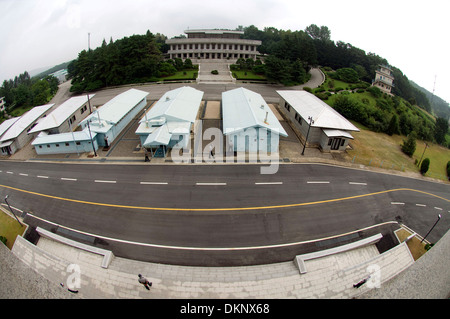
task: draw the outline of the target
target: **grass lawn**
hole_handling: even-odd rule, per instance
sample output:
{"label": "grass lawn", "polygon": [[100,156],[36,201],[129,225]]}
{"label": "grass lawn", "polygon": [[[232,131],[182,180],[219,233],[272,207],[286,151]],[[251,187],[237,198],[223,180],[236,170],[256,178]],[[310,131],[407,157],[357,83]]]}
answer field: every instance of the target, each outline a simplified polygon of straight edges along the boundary
{"label": "grass lawn", "polygon": [[[177,72],[173,75],[165,77],[164,77],[157,79],[161,81],[176,80],[193,80],[197,77],[198,71],[199,70],[185,70],[183,71],[179,71]],[[186,74],[183,73],[185,72]]]}
{"label": "grass lawn", "polygon": [[4,213],[2,209],[0,209],[0,236],[6,237],[7,241],[6,246],[10,249],[11,249],[18,234],[19,235],[23,235],[24,232],[26,228],[26,226],[20,226],[20,225],[15,218],[9,216],[8,214]]}
{"label": "grass lawn", "polygon": [[251,71],[232,71],[233,76],[238,80],[266,80],[265,76],[263,75],[258,74],[254,73]]}
{"label": "grass lawn", "polygon": [[[421,257],[422,255],[426,253],[425,246],[425,242],[421,243],[420,244],[420,239],[416,237],[414,237],[408,241],[407,245],[415,261]],[[401,228],[395,232],[400,242],[402,242],[409,236],[413,234],[403,228]]]}
{"label": "grass lawn", "polygon": [[329,85],[330,81],[333,81],[334,83],[334,87],[331,89],[333,90],[337,88],[341,88],[345,90],[345,89],[349,88],[351,88],[349,87],[354,84],[349,84],[350,83],[343,82],[339,80],[334,80],[330,78],[328,80],[323,83],[322,87],[326,89],[327,91],[330,89]]}
{"label": "grass lawn", "polygon": [[[419,172],[419,168],[414,164],[415,159],[420,160],[425,147],[424,142],[418,140],[416,145],[416,151],[411,159],[401,151],[401,145],[406,137],[397,135],[390,136],[383,133],[376,133],[369,130],[360,124],[353,121],[350,121],[361,130],[358,132],[351,132],[352,136],[355,138],[351,143],[353,149],[347,151],[348,159],[352,160],[356,155],[355,162],[356,163],[378,167],[389,168],[413,172]],[[443,180],[447,180],[446,175],[446,164],[450,159],[450,149],[434,144],[430,144],[426,150],[424,158],[428,157],[430,160],[430,166],[429,171],[424,175]]]}

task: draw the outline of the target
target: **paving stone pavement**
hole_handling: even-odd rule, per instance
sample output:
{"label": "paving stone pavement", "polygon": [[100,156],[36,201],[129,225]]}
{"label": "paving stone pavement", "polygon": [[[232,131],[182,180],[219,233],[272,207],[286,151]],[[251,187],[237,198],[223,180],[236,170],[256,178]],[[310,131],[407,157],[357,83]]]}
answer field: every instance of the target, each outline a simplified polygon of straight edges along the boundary
{"label": "paving stone pavement", "polygon": [[[368,282],[357,290],[353,285],[371,274],[374,279],[380,280],[381,285],[412,265],[414,261],[406,245],[401,244],[382,254],[373,245],[305,262],[308,272],[301,275],[293,262],[285,262],[267,265],[235,267],[191,267],[149,263],[115,257],[107,269],[100,267],[102,257],[40,237],[36,246],[21,237],[17,237],[11,255],[47,280],[47,287],[52,285],[56,291],[43,298],[98,298],[113,299],[117,298],[164,299],[174,298],[193,299],[261,299],[340,298],[345,299],[357,297],[370,290],[370,286],[374,286],[378,281]],[[73,264],[78,265],[80,282],[76,295],[70,293],[65,289],[76,283],[77,272]],[[138,274],[142,274],[154,284],[148,292],[138,281]],[[380,277],[372,272],[374,267],[379,270]],[[65,284],[63,289],[59,283]]]}

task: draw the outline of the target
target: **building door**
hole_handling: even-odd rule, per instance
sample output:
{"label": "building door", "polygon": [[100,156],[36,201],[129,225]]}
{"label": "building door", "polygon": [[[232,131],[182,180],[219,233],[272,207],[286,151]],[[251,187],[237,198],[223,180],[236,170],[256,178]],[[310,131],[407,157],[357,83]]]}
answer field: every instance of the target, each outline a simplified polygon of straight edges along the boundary
{"label": "building door", "polygon": [[332,150],[338,150],[340,145],[342,141],[342,139],[340,138],[334,138],[332,142],[331,149]]}

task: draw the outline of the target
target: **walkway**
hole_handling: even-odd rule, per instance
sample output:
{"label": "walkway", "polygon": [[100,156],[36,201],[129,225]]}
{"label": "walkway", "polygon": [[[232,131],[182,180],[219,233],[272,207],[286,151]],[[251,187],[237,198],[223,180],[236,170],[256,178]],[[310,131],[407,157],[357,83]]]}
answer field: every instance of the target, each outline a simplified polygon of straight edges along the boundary
{"label": "walkway", "polygon": [[[231,75],[229,68],[229,63],[225,62],[226,60],[219,60],[213,61],[203,62],[199,63],[199,74],[197,79],[197,83],[234,83],[235,79]],[[218,74],[213,74],[210,72],[214,70],[218,70]]]}
{"label": "walkway", "polygon": [[[308,272],[301,275],[293,261],[273,264],[241,267],[197,267],[177,266],[142,262],[115,257],[107,269],[101,267],[102,256],[87,252],[41,237],[36,246],[19,236],[10,254],[15,260],[16,264],[24,263],[47,280],[46,287],[53,285],[55,291],[47,295],[27,295],[22,292],[21,298],[60,298],[65,290],[67,298],[73,298],[73,295],[59,285],[64,282],[66,288],[73,277],[74,272],[67,267],[72,263],[80,266],[81,283],[76,296],[82,298],[177,298],[193,299],[198,298],[214,299],[269,298],[273,299],[286,298],[351,298],[356,297],[369,290],[369,283],[357,289],[352,286],[372,273],[371,268],[379,266],[382,284],[415,263],[406,245],[401,244],[382,254],[372,245],[333,255],[312,260],[305,261]],[[10,267],[6,277],[1,280],[12,281],[29,280],[25,277],[20,278],[14,267]],[[137,274],[141,274],[154,283],[150,292],[137,282]],[[38,280],[30,280],[28,284],[43,286]],[[29,291],[40,291],[36,288]],[[0,273],[5,276],[2,268]]]}

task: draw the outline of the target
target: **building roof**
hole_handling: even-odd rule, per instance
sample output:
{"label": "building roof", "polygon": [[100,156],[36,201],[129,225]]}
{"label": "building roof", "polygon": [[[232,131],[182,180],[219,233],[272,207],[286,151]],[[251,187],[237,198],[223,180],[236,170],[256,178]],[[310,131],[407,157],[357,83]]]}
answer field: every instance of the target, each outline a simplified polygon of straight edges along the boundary
{"label": "building roof", "polygon": [[327,137],[343,137],[351,139],[353,139],[353,136],[349,133],[345,131],[332,129],[323,129],[323,131]]}
{"label": "building roof", "polygon": [[225,29],[191,29],[183,31],[187,34],[192,33],[196,33],[215,34],[222,34],[226,33],[233,34],[240,34],[238,35],[244,34],[244,31],[233,30]]}
{"label": "building roof", "polygon": [[[79,141],[90,141],[91,137],[88,130],[87,129],[80,131],[63,133],[55,134],[50,134],[40,133],[32,143],[33,147],[35,145],[52,144],[59,143]],[[95,132],[91,132],[92,136],[92,139],[94,139],[97,133]]]}
{"label": "building roof", "polygon": [[43,105],[34,107],[25,113],[4,133],[0,139],[0,142],[16,138],[25,130],[29,127],[55,104],[47,104]]}
{"label": "building roof", "polygon": [[0,140],[2,136],[18,119],[19,121],[20,117],[19,117],[14,117],[16,118],[11,118],[4,121],[0,124]]}
{"label": "building roof", "polygon": [[[83,105],[89,101],[86,95],[81,96],[73,97],[66,101],[55,109],[42,121],[32,129],[29,133],[33,133],[51,129],[59,127],[63,123],[67,120]],[[95,94],[89,95],[89,100],[93,98]]]}
{"label": "building roof", "polygon": [[262,127],[278,133],[280,135],[287,136],[287,134],[270,108],[260,94],[241,87],[239,88],[228,91],[222,93],[223,130],[225,135],[238,132],[253,127]]}
{"label": "building roof", "polygon": [[[116,96],[91,114],[82,121],[81,121],[80,125],[84,125],[88,121],[90,122],[91,130],[97,130],[105,127],[109,128],[119,122],[139,103],[150,94],[144,91],[132,88]],[[98,125],[101,123],[103,125]]]}
{"label": "building roof", "polygon": [[144,147],[149,147],[159,145],[168,145],[172,137],[172,135],[169,131],[167,125],[163,125],[159,127],[158,127],[149,135],[148,136],[143,144]]}
{"label": "building roof", "polygon": [[165,119],[165,121],[185,121],[193,123],[195,121],[204,93],[191,87],[186,86],[169,91],[164,94],[146,114],[146,116],[139,122],[142,123],[146,121],[146,118],[149,121],[156,119]]}
{"label": "building roof", "polygon": [[276,91],[288,104],[292,106],[299,115],[306,121],[311,116],[314,122],[311,126],[316,127],[349,131],[359,131],[359,129],[331,107],[311,93],[301,90],[279,90],[281,91]]}

